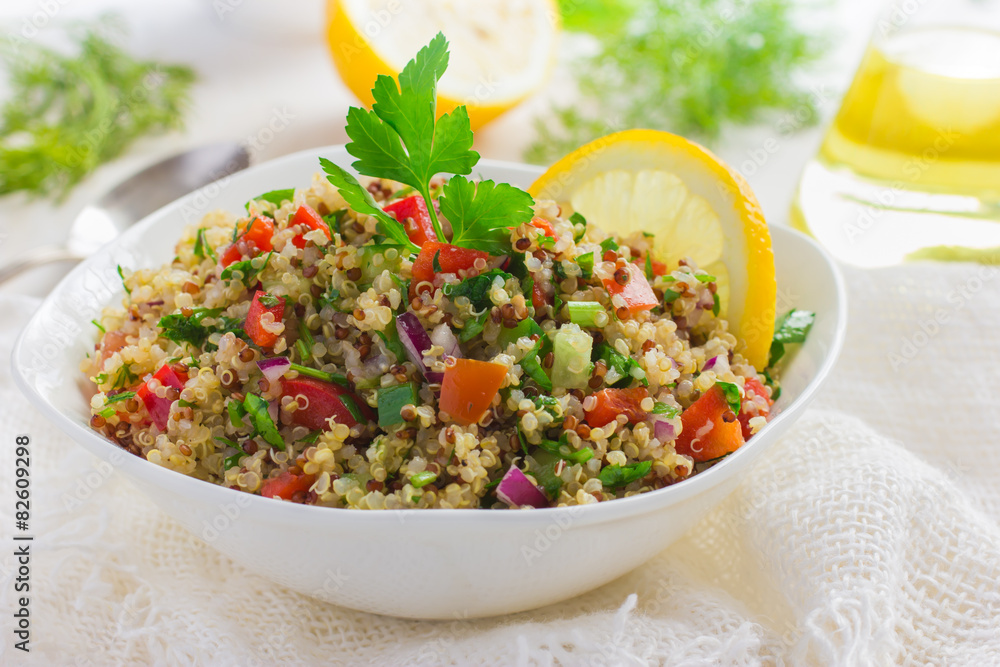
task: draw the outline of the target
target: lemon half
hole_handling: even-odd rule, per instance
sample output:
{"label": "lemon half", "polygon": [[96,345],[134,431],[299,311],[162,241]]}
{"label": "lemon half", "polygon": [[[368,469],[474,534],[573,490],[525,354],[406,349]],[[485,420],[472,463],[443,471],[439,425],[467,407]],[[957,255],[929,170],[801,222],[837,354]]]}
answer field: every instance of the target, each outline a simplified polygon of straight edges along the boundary
{"label": "lemon half", "polygon": [[605,136],[574,151],[554,164],[528,190],[537,199],[552,199],[571,208],[602,229],[626,236],[640,230],[655,234],[654,256],[672,269],[685,256],[718,278],[720,305],[734,335],[742,341],[739,350],[759,371],[766,366],[774,329],[776,302],[776,281],[770,234],[761,209],[745,179],[700,145],[673,134],[651,130],[630,130]]}
{"label": "lemon half", "polygon": [[519,103],[544,85],[554,63],[558,35],[559,13],[553,0],[328,0],[328,43],[336,68],[351,91],[368,107],[372,104],[371,88],[378,74],[396,76],[411,58],[441,30],[450,43],[449,65],[438,86],[438,114],[445,113],[460,105],[467,105],[473,131]]}

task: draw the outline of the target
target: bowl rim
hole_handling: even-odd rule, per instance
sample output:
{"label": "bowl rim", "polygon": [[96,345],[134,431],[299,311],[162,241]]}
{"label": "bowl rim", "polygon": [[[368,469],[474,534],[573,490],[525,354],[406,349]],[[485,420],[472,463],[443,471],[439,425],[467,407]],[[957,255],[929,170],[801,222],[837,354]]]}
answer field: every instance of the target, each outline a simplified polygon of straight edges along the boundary
{"label": "bowl rim", "polygon": [[[141,234],[206,189],[215,186],[222,180],[238,181],[256,172],[345,149],[344,144],[302,150],[256,165],[187,194],[151,213],[67,274],[45,299],[19,334],[11,355],[11,366],[16,384],[32,404],[69,436],[93,454],[105,459],[120,458],[114,465],[130,476],[135,484],[153,484],[197,502],[221,508],[234,502],[260,519],[298,525],[335,521],[376,527],[385,524],[412,526],[443,523],[462,525],[486,521],[493,526],[504,526],[527,522],[552,523],[568,517],[576,526],[604,523],[618,518],[655,512],[691,499],[722,483],[751,461],[758,451],[753,440],[711,468],[677,484],[633,496],[580,506],[537,508],[527,511],[471,511],[467,509],[397,509],[366,512],[320,506],[294,504],[234,490],[170,470],[128,453],[63,413],[36,390],[19,360],[26,357],[27,333],[59,294],[65,284],[88,270],[95,257],[112,249],[124,238]],[[839,267],[820,245],[804,234],[788,226],[769,226],[769,231],[789,236],[810,247],[824,259],[833,278],[836,301],[836,322],[828,353],[800,395],[772,419],[757,435],[776,430],[783,423],[794,419],[812,400],[839,358],[846,335],[847,319],[846,288]],[[513,170],[528,175],[541,174],[542,167],[509,161],[481,159],[477,168]]]}

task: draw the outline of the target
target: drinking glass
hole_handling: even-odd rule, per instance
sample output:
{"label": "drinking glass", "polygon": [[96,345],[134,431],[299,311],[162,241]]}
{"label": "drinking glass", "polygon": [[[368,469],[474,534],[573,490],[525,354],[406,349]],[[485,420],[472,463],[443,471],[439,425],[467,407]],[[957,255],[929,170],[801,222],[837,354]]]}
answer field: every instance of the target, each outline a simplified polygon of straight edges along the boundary
{"label": "drinking glass", "polygon": [[889,265],[916,258],[977,258],[1000,251],[1000,0],[893,0],[881,12],[864,58],[816,157],[805,168],[792,209],[792,224],[814,235],[839,259],[862,266]]}

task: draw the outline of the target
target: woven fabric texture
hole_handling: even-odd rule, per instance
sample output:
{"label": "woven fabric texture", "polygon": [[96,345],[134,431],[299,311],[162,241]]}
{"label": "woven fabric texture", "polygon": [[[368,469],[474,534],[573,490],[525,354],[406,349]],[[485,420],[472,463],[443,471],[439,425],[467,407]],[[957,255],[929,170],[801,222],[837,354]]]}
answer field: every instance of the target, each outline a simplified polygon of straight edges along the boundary
{"label": "woven fabric texture", "polygon": [[[2,664],[72,665],[155,664],[269,665],[363,664],[472,665],[759,665],[766,664],[875,665],[907,664],[1000,665],[1000,343],[1000,270],[986,267],[920,265],[865,272],[846,270],[851,302],[848,342],[832,380],[792,431],[770,450],[750,476],[697,529],[639,569],[595,591],[548,608],[504,618],[472,621],[420,622],[380,617],[334,607],[259,581],[166,518],[139,491],[49,425],[21,397],[7,372],[0,379],[0,431],[3,435],[0,516],[5,536],[12,527],[13,434],[31,433],[33,451],[32,653],[13,650],[10,613],[2,614]],[[7,358],[15,335],[37,302],[7,297],[0,329],[0,354]],[[14,609],[14,561],[6,547],[0,563],[2,609]]]}

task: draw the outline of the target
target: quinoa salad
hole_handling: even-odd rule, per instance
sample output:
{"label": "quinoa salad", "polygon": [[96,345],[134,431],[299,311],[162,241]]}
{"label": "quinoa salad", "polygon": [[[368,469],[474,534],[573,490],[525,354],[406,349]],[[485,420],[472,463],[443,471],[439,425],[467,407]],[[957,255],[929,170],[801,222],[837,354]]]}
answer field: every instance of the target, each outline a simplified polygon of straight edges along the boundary
{"label": "quinoa salad", "polygon": [[[357,509],[552,507],[596,503],[646,492],[681,482],[735,451],[763,427],[773,413],[774,381],[747,362],[721,314],[717,279],[687,260],[670,267],[656,260],[650,235],[615,238],[555,201],[537,201],[513,186],[468,178],[478,157],[461,133],[446,159],[422,152],[411,128],[395,124],[379,93],[373,110],[351,109],[347,127],[359,179],[325,159],[311,185],[257,195],[239,214],[215,211],[182,232],[172,262],[158,268],[119,267],[124,290],[121,304],[107,307],[95,321],[98,342],[80,367],[94,383],[91,426],[121,447],[157,465],[235,490],[305,504]],[[445,63],[402,72],[396,94],[396,112],[437,81],[420,81],[428,70],[439,77],[447,62],[447,44],[437,37],[416,58]],[[384,123],[406,148],[405,171],[371,157],[380,146],[366,146],[372,132],[353,131],[367,123]],[[461,107],[435,121],[430,107],[435,142],[444,124],[463,126]]]}

